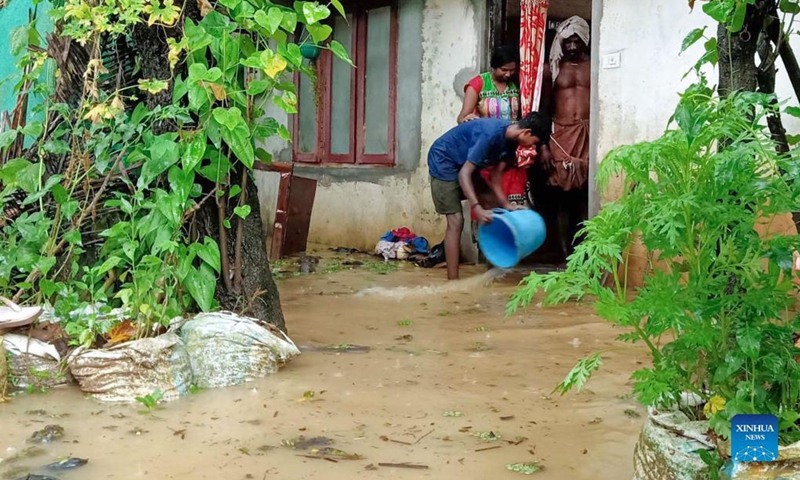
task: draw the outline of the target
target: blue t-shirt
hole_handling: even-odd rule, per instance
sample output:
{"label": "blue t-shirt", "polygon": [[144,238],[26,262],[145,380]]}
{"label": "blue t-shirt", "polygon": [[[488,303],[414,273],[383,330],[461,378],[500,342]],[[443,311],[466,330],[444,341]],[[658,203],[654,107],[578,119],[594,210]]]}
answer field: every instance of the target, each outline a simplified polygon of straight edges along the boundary
{"label": "blue t-shirt", "polygon": [[434,178],[444,181],[458,181],[458,175],[460,170],[467,161],[474,164],[480,169],[497,163],[502,160],[514,158],[516,146],[505,138],[506,131],[511,122],[503,119],[482,118],[463,123],[453,128],[436,140],[431,147],[428,156],[429,173]]}

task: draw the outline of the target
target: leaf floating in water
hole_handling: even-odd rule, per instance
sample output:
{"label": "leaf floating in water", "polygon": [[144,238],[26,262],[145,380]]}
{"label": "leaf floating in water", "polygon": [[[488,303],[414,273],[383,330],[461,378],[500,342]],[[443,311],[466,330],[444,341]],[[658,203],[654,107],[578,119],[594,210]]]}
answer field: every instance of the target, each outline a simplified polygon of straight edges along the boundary
{"label": "leaf floating in water", "polygon": [[292,448],[298,450],[306,450],[313,447],[319,447],[333,444],[333,440],[329,438],[320,436],[318,437],[313,437],[306,439],[303,435],[295,438],[282,440],[281,443],[284,447]]}
{"label": "leaf floating in water", "polygon": [[[295,401],[298,403],[307,402],[313,402],[320,401],[323,400],[319,398],[315,398],[317,394],[313,391],[308,390],[304,392],[302,397],[301,397]],[[320,392],[321,395],[324,392]]]}
{"label": "leaf floating in water", "polygon": [[542,469],[542,466],[536,461],[530,461],[532,462],[520,463],[513,463],[507,465],[507,470],[515,472],[530,475]]}
{"label": "leaf floating in water", "polygon": [[486,351],[490,350],[490,348],[486,343],[482,342],[475,342],[474,345],[468,350],[479,352]]}
{"label": "leaf floating in water", "polygon": [[350,453],[337,449],[330,447],[324,447],[319,449],[315,448],[310,450],[310,452],[313,456],[320,457],[334,457],[338,459],[349,460],[361,460],[365,458],[358,454]]}
{"label": "leaf floating in water", "polygon": [[641,417],[641,414],[637,411],[633,409],[625,409],[623,413],[627,416],[631,418],[637,418]]}
{"label": "leaf floating in water", "polygon": [[486,442],[491,442],[496,441],[502,438],[501,436],[491,431],[486,432],[475,432],[471,434],[477,437]]}

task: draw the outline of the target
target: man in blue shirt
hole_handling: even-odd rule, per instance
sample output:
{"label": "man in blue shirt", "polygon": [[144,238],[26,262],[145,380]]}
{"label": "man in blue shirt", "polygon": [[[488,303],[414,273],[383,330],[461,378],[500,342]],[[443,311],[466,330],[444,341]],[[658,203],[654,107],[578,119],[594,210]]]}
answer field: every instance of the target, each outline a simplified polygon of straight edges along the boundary
{"label": "man in blue shirt", "polygon": [[470,207],[474,206],[476,215],[481,223],[492,222],[492,213],[481,206],[475,193],[472,176],[475,171],[491,165],[500,164],[491,177],[490,186],[499,199],[505,199],[504,208],[513,209],[502,189],[501,178],[505,164],[516,162],[516,146],[531,147],[547,144],[551,131],[551,122],[548,117],[533,111],[516,124],[500,119],[478,119],[460,124],[443,135],[432,144],[428,156],[428,163],[433,201],[437,212],[446,216],[447,228],[444,242],[448,276],[449,280],[458,279],[459,245],[464,222],[461,201],[465,199],[469,201]]}

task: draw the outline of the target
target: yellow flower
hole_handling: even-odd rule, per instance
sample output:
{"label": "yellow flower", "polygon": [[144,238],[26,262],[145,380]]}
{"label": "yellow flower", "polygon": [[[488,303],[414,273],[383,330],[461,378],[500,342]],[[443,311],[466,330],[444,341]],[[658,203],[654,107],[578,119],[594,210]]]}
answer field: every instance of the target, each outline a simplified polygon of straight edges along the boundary
{"label": "yellow flower", "polygon": [[724,409],[726,403],[726,399],[715,394],[704,406],[704,412],[707,418],[708,417]]}

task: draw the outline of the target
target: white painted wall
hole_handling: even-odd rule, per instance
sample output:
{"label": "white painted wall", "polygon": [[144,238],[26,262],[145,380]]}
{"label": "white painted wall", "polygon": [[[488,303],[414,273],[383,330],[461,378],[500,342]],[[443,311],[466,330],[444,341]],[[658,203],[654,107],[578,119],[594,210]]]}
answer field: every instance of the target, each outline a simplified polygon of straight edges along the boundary
{"label": "white painted wall", "polygon": [[[701,41],[679,56],[682,41],[692,29],[712,24],[709,19],[699,8],[690,13],[685,1],[639,0],[603,0],[603,12],[599,39],[601,56],[616,52],[621,53],[621,67],[614,69],[600,69],[598,82],[599,106],[598,145],[599,159],[616,146],[654,139],[662,134],[678,100],[678,95],[694,78],[694,73],[682,81],[683,75],[694,65],[705,50]],[[798,104],[781,62],[776,91],[781,99],[791,99],[792,104]],[[800,132],[800,122],[792,117],[784,116],[785,125],[790,132]],[[710,82],[716,85],[717,69],[707,72]],[[716,25],[705,30],[708,36],[716,36]],[[794,38],[793,45],[800,45]]]}

